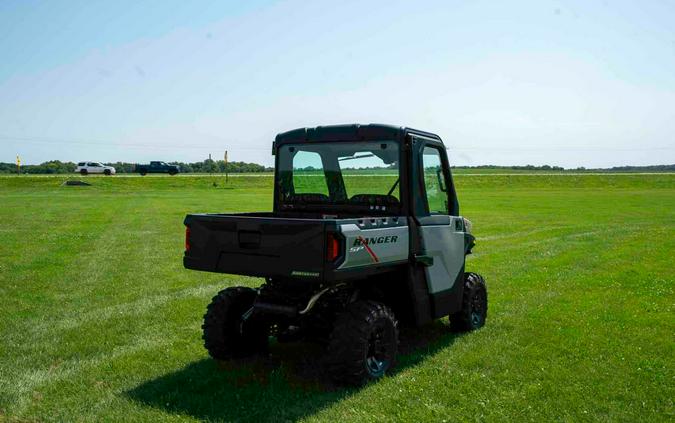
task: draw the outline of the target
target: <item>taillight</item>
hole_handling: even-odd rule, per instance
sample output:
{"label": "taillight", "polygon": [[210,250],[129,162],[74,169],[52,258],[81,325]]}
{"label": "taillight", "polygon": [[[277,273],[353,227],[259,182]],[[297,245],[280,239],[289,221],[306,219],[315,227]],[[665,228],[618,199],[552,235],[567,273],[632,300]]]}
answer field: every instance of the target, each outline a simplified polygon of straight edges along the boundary
{"label": "taillight", "polygon": [[329,262],[335,261],[340,255],[340,240],[337,234],[333,232],[329,232],[327,235],[327,242],[326,257]]}
{"label": "taillight", "polygon": [[185,234],[185,251],[187,254],[190,250],[190,227],[186,227]]}

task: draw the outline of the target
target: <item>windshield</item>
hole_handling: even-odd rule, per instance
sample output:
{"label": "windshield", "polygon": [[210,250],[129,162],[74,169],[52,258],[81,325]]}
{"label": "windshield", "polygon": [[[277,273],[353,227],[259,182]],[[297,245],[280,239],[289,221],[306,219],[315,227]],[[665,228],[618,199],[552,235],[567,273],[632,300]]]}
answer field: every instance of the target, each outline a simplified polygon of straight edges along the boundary
{"label": "windshield", "polygon": [[399,152],[398,143],[393,141],[371,141],[369,142],[325,142],[314,144],[293,144],[280,147],[278,167],[279,202],[282,209],[326,209],[381,212],[396,212],[400,207],[399,172]]}

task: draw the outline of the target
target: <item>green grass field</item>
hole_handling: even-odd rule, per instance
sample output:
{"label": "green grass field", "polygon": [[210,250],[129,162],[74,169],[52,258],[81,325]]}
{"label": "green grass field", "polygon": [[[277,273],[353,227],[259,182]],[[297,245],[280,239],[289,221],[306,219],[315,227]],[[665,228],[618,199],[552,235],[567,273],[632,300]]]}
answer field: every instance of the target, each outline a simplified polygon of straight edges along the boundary
{"label": "green grass field", "polygon": [[221,366],[208,359],[199,337],[202,314],[211,297],[223,287],[235,285],[257,286],[259,279],[186,271],[182,266],[184,231],[182,220],[186,213],[270,210],[272,181],[268,176],[231,177],[227,186],[221,177],[88,178],[92,187],[61,187],[64,177],[0,177],[0,421],[191,421],[198,420],[259,421],[673,421],[675,417],[675,318],[673,312],[675,277],[675,175],[665,175],[510,175],[456,176],[462,214],[472,220],[478,243],[466,266],[485,275],[491,296],[487,327],[468,335],[451,334],[446,319],[421,329],[402,331],[400,364],[390,377],[361,389],[339,389],[318,381],[314,361],[321,352],[310,345],[273,345],[271,358]]}

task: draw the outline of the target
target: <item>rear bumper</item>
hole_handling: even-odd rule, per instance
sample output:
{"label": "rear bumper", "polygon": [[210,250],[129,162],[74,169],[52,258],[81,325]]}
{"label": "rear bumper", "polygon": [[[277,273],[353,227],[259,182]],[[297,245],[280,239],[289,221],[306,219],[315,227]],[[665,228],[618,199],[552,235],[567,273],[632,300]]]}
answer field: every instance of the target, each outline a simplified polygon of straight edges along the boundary
{"label": "rear bumper", "polygon": [[206,271],[211,272],[215,272],[216,270],[212,263],[205,260],[202,260],[188,256],[183,256],[183,264],[186,269]]}
{"label": "rear bumper", "polygon": [[407,260],[394,261],[375,266],[364,266],[346,269],[325,268],[313,271],[295,271],[279,264],[276,258],[266,258],[258,256],[251,256],[247,258],[243,255],[233,259],[227,256],[222,257],[218,262],[208,259],[203,259],[187,256],[183,256],[183,264],[186,269],[218,273],[233,274],[252,277],[278,277],[297,280],[301,282],[336,283],[368,277],[398,269],[409,264]]}

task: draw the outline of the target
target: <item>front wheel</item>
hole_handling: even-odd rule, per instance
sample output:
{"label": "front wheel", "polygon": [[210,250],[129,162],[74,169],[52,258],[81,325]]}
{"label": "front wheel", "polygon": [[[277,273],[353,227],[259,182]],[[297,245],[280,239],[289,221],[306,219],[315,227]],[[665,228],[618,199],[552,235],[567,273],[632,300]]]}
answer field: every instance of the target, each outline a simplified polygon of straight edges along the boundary
{"label": "front wheel", "polygon": [[458,312],[450,316],[451,327],[457,331],[469,331],[478,329],[484,326],[487,318],[488,300],[486,284],[482,276],[476,273],[465,273],[462,309]]}
{"label": "front wheel", "polygon": [[268,347],[268,328],[253,319],[243,319],[244,314],[251,309],[257,295],[256,291],[250,288],[242,287],[232,287],[220,291],[212,300],[207,309],[202,326],[204,345],[212,358],[222,360],[247,357],[266,352]]}
{"label": "front wheel", "polygon": [[104,173],[106,176],[110,176],[111,175],[111,171],[109,169],[105,169],[104,172]]}
{"label": "front wheel", "polygon": [[398,345],[398,323],[392,311],[383,304],[372,301],[358,301],[348,306],[337,318],[329,342],[326,360],[326,370],[328,374],[335,382],[348,385],[359,386],[382,377],[395,363]]}

